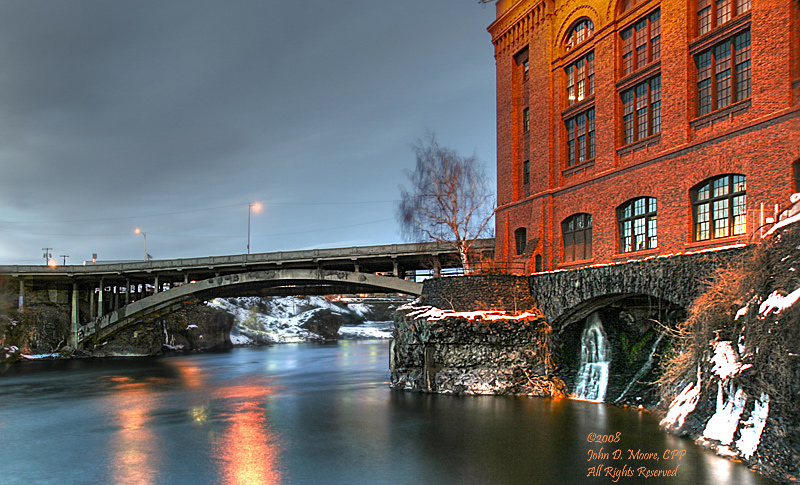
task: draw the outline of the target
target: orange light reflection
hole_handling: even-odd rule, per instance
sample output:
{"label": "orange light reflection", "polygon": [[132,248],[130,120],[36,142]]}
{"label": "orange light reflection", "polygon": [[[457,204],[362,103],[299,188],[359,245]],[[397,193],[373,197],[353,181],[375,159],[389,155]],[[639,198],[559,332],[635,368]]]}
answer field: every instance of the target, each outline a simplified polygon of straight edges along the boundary
{"label": "orange light reflection", "polygon": [[222,465],[223,482],[229,484],[267,484],[280,482],[281,474],[278,468],[279,450],[277,441],[270,431],[263,406],[265,398],[272,392],[266,382],[262,380],[249,384],[243,384],[222,389],[219,395],[214,396],[223,399],[233,401],[230,405],[232,412],[225,420],[230,424],[223,432],[221,439],[215,450],[215,456]]}
{"label": "orange light reflection", "polygon": [[136,382],[126,377],[114,377],[111,381],[115,383],[114,392],[108,399],[108,407],[113,411],[114,422],[119,424],[119,430],[111,437],[110,444],[113,467],[113,483],[140,484],[154,483],[158,479],[157,472],[159,468],[160,456],[159,444],[149,424],[156,397],[151,382]]}

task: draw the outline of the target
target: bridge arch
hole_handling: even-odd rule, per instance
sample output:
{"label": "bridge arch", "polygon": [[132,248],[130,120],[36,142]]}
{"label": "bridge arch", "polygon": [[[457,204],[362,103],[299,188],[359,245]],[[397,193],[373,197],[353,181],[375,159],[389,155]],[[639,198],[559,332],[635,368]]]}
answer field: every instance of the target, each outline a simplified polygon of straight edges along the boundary
{"label": "bridge arch", "polygon": [[79,329],[78,342],[84,346],[100,340],[128,327],[144,321],[155,319],[180,308],[187,302],[205,301],[218,297],[296,295],[385,292],[421,295],[422,284],[398,278],[358,272],[305,269],[276,269],[232,274],[210,278],[179,286],[166,291],[157,293],[124,306]]}

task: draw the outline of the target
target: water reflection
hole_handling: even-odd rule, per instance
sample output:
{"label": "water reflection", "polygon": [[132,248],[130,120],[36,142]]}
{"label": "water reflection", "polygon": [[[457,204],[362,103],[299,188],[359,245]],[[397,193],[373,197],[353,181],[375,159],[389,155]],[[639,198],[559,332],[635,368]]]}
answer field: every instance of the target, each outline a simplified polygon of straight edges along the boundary
{"label": "water reflection", "polygon": [[[215,354],[198,354],[145,359],[46,363],[42,366],[26,366],[0,377],[0,433],[15,440],[13,446],[0,447],[0,465],[6,465],[0,481],[5,485],[81,483],[231,483],[316,483],[335,484],[372,483],[611,483],[609,478],[586,477],[589,466],[642,467],[674,469],[679,463],[629,459],[627,450],[662,453],[666,450],[687,449],[676,478],[652,483],[716,484],[721,483],[753,484],[766,482],[743,467],[660,431],[653,415],[596,403],[519,397],[449,396],[392,392],[386,383],[388,367],[388,342],[351,342],[329,345],[285,345]],[[612,444],[587,442],[588,433],[621,433],[621,440]],[[587,451],[620,449],[625,458],[587,460]],[[645,483],[637,476],[625,483]],[[69,430],[67,447],[63,430]]]}
{"label": "water reflection", "polygon": [[221,438],[215,447],[214,457],[220,465],[223,482],[229,484],[258,484],[277,483],[282,479],[279,467],[279,447],[276,439],[271,432],[266,418],[265,399],[272,392],[267,379],[257,379],[250,382],[232,385],[219,390],[215,398],[225,400],[223,406],[230,411],[224,415],[225,423]]}
{"label": "water reflection", "polygon": [[155,482],[160,463],[161,452],[159,438],[153,431],[151,424],[153,411],[157,400],[153,388],[155,383],[153,379],[138,382],[129,377],[111,377],[113,392],[105,398],[108,409],[114,410],[113,422],[118,424],[118,430],[109,437],[110,445],[113,483],[148,484]]}

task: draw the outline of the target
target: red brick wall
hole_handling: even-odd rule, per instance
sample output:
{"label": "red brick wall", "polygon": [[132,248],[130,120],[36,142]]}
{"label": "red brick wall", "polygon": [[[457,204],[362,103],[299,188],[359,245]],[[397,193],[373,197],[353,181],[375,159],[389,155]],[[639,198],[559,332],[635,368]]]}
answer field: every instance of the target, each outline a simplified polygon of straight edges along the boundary
{"label": "red brick wall", "polygon": [[[745,241],[747,237],[727,238],[692,244],[690,189],[707,178],[729,172],[747,175],[748,237],[759,225],[761,207],[786,202],[792,190],[792,163],[800,158],[800,123],[798,99],[800,60],[797,45],[799,0],[752,0],[751,11],[699,38],[696,34],[696,7],[693,0],[639,1],[634,9],[617,15],[615,1],[599,0],[540,2],[536,0],[504,0],[498,4],[498,18],[489,28],[495,45],[497,65],[498,194],[496,259],[510,263],[521,272],[532,272],[535,255],[542,254],[546,270],[672,253]],[[622,109],[619,93],[621,46],[619,32],[658,7],[661,11],[661,58],[654,72],[661,71],[662,133],[623,147],[620,124]],[[694,54],[737,28],[751,29],[751,97],[704,116],[696,116],[696,88]],[[593,101],[596,127],[596,158],[581,172],[565,176],[565,132],[562,113],[566,106],[564,67],[590,49],[595,55],[595,92]],[[624,202],[644,195],[658,198],[658,248],[651,250],[622,254],[618,253],[616,210]],[[563,263],[560,221],[580,211],[593,214],[593,259],[568,266]],[[562,42],[571,24],[582,16],[591,18],[595,31],[590,39],[566,53]],[[514,55],[527,45],[531,69],[527,83],[514,76]],[[525,226],[531,244],[522,256],[515,255],[514,230]],[[521,111],[526,106],[530,108],[531,128],[528,134],[522,132]],[[531,182],[522,186],[522,161],[530,160]]]}

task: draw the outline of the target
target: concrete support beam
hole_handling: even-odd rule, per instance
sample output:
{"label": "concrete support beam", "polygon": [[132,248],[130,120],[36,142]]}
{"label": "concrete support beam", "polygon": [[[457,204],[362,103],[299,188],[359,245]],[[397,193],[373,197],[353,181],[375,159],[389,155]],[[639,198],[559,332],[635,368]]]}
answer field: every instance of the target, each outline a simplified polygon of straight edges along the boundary
{"label": "concrete support beam", "polygon": [[93,283],[90,290],[90,320],[94,320],[97,315],[96,316],[95,295],[95,289]]}
{"label": "concrete support beam", "polygon": [[98,311],[97,315],[102,317],[105,313],[104,304],[104,281],[101,277],[99,288],[98,299]]}
{"label": "concrete support beam", "polygon": [[433,274],[434,277],[440,277],[441,275],[441,269],[442,271],[441,263],[438,257],[434,257],[433,260],[434,263]]}
{"label": "concrete support beam", "polygon": [[24,309],[24,279],[20,277],[19,294],[18,305],[18,309],[21,313]]}
{"label": "concrete support beam", "polygon": [[126,282],[126,290],[125,301],[126,305],[131,303],[130,302],[131,298],[130,299],[131,291],[131,284],[129,279],[127,279]]}
{"label": "concrete support beam", "polygon": [[159,293],[160,291],[160,284],[158,275],[155,276],[154,287],[154,293]]}
{"label": "concrete support beam", "polygon": [[79,291],[77,283],[73,283],[72,287],[71,304],[71,330],[68,343],[71,347],[76,348],[78,343],[78,330],[80,325],[79,316]]}

